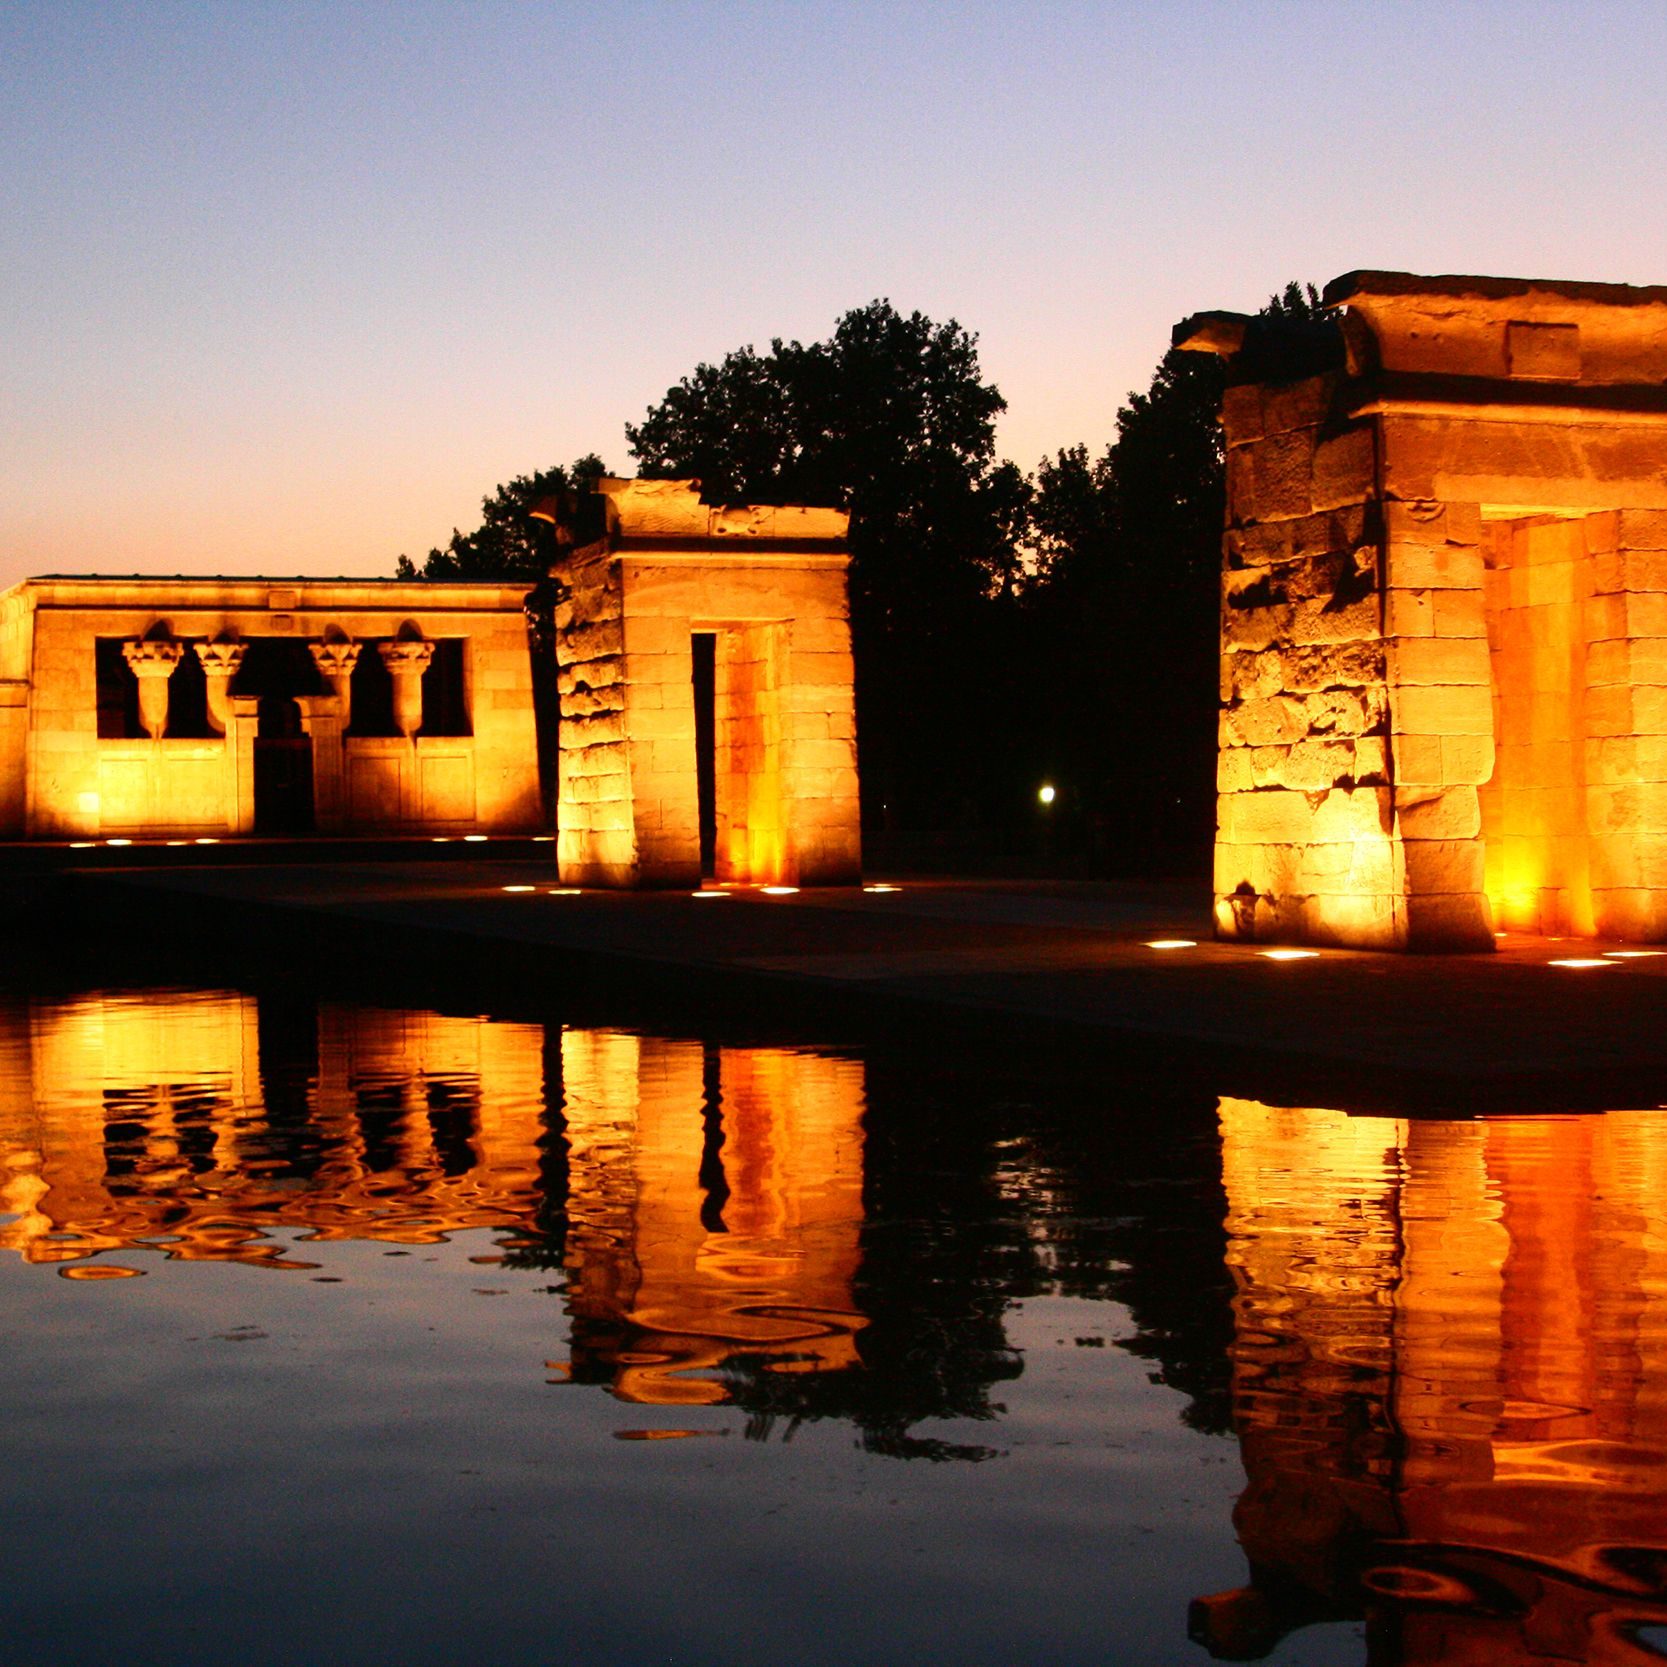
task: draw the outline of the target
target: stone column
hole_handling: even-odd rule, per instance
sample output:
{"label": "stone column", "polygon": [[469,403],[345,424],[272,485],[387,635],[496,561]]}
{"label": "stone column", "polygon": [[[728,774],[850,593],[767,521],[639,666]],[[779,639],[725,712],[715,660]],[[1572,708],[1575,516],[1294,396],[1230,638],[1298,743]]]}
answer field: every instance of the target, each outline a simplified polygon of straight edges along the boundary
{"label": "stone column", "polygon": [[195,644],[195,651],[202,665],[206,681],[207,716],[210,727],[223,737],[227,732],[231,713],[229,685],[240,669],[247,651],[246,643],[231,639],[216,639]]}
{"label": "stone column", "polygon": [[258,730],[259,697],[251,695],[229,696],[229,720],[226,732],[229,783],[228,800],[228,831],[235,835],[248,835],[255,831],[254,751]]}
{"label": "stone column", "polygon": [[344,731],[351,723],[351,680],[362,646],[343,634],[324,638],[308,645],[320,674],[338,701],[341,726]]}
{"label": "stone column", "polygon": [[393,687],[393,708],[396,727],[409,741],[414,738],[423,720],[422,677],[432,659],[435,646],[429,641],[401,639],[379,645],[379,652],[391,676]]}
{"label": "stone column", "polygon": [[343,724],[337,695],[295,697],[300,712],[303,731],[310,737],[314,790],[314,818],[319,831],[333,831],[344,825],[346,819],[344,759],[342,741]]}
{"label": "stone column", "polygon": [[183,654],[183,644],[168,639],[143,639],[123,644],[123,655],[138,680],[140,717],[147,734],[154,740],[160,740],[166,732],[168,716],[168,682]]}

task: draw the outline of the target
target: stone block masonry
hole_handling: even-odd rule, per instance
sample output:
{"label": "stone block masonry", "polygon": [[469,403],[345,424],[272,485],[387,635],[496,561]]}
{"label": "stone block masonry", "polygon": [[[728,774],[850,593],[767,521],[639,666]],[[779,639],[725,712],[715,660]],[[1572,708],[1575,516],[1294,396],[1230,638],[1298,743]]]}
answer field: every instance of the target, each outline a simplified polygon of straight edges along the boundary
{"label": "stone block masonry", "polygon": [[1314,323],[1204,313],[1176,327],[1177,345],[1223,354],[1228,513],[1223,545],[1219,800],[1215,876],[1217,931],[1230,938],[1414,949],[1489,949],[1497,928],[1657,940],[1667,931],[1667,290],[1367,272],[1338,279],[1325,293],[1333,320]]}
{"label": "stone block masonry", "polygon": [[761,506],[721,508],[700,503],[696,482],[601,482],[603,536],[577,543],[581,506],[551,502],[535,510],[561,527],[569,551],[554,571],[565,592],[556,613],[560,723],[557,844],[563,883],[607,887],[698,887],[702,879],[702,814],[694,668],[694,638],[713,637],[711,815],[715,879],[728,883],[844,884],[860,879],[860,833],[852,666],[846,583],[846,518],[842,512]]}

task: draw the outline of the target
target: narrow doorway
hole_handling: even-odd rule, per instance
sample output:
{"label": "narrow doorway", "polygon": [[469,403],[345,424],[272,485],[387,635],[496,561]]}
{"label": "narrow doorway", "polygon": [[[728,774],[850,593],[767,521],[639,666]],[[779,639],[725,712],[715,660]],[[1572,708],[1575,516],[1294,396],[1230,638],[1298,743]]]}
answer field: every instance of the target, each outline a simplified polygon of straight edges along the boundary
{"label": "narrow doorway", "polygon": [[262,834],[294,834],[314,831],[312,740],[304,729],[295,697],[323,692],[317,671],[304,642],[287,639],[258,638],[251,641],[231,692],[258,696],[258,722],[254,748],[255,832]]}
{"label": "narrow doorway", "polygon": [[695,632],[691,640],[700,860],[703,878],[715,877],[717,844],[715,734],[716,634],[712,632]]}

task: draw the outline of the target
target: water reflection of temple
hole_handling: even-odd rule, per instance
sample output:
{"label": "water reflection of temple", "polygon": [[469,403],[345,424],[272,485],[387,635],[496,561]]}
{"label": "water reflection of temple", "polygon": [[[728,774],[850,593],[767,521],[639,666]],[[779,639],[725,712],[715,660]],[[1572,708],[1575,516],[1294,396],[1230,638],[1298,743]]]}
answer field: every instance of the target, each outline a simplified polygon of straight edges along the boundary
{"label": "water reflection of temple", "polygon": [[0,1245],[79,1276],[104,1270],[103,1252],[145,1247],[178,1259],[298,1265],[297,1239],[429,1243],[467,1227],[504,1229],[510,1252],[565,1268],[576,1377],[608,1383],[624,1399],[672,1405],[726,1400],[725,1363],[744,1354],[775,1374],[826,1372],[855,1365],[863,1173],[864,1070],[859,1061],[788,1049],[749,1048],[448,1015],[222,992],[117,994],[0,1004]]}
{"label": "water reflection of temple", "polygon": [[273,1056],[273,1025],[247,993],[97,995],[0,1008],[0,1206],[13,1218],[0,1227],[0,1244],[35,1262],[84,1263],[101,1252],[150,1245],[177,1259],[283,1263],[289,1246],[270,1236],[274,1229],[298,1229],[314,1240],[361,1238],[421,1244],[462,1228],[510,1226],[529,1217],[538,1198],[543,1130],[542,1028],[421,1012],[322,1005],[307,1010],[300,1033],[286,1029]]}
{"label": "water reflection of temple", "polygon": [[562,1036],[561,1059],[569,1169],[567,1250],[576,1378],[606,1378],[624,1399],[666,1405],[711,1403],[729,1398],[722,1368],[736,1353],[764,1357],[773,1373],[826,1371],[856,1365],[855,1333],[865,1324],[854,1303],[862,1221],[864,1069],[858,1061],[784,1049],[726,1048],[605,1031],[569,1031]]}
{"label": "water reflection of temple", "polygon": [[1249,1482],[1234,1515],[1252,1583],[1195,1605],[1194,1633],[1219,1656],[1252,1658],[1307,1621],[1365,1616],[1373,1662],[1659,1661],[1636,1629],[1667,1625],[1667,1125],[1658,1111],[1592,1117],[1406,1123],[1224,1100],[1221,1112],[1231,1271],[1236,1279],[1233,1411]]}

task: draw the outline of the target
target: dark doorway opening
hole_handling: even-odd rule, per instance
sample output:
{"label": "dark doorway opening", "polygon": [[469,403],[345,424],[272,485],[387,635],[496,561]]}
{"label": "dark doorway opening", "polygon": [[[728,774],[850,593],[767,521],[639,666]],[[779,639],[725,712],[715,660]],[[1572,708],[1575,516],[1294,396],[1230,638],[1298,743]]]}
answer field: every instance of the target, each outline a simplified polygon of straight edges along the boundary
{"label": "dark doorway opening", "polygon": [[254,752],[255,832],[263,834],[293,834],[311,832],[315,827],[311,738],[304,731],[295,697],[324,693],[319,673],[306,644],[300,640],[264,638],[251,640],[231,693],[258,697],[258,721]]}
{"label": "dark doorway opening", "polygon": [[716,874],[715,698],[716,633],[698,632],[692,635],[692,668],[701,874],[708,879]]}

